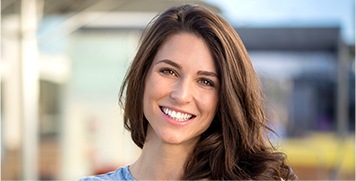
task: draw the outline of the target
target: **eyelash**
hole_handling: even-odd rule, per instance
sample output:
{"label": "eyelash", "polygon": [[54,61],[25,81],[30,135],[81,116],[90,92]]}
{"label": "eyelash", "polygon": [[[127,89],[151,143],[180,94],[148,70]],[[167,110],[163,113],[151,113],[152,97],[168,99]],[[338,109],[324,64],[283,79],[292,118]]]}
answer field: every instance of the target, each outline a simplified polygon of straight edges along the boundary
{"label": "eyelash", "polygon": [[171,75],[178,76],[178,74],[173,70],[169,68],[163,68],[159,70],[160,73],[164,75]]}
{"label": "eyelash", "polygon": [[[162,75],[171,76],[171,75],[175,76],[179,76],[179,74],[177,72],[170,68],[161,68],[163,69],[159,69],[159,71]],[[205,78],[200,78],[198,81],[198,83],[202,84],[204,86],[215,87],[215,85],[213,81],[209,79]]]}
{"label": "eyelash", "polygon": [[198,82],[206,86],[215,87],[214,82],[210,80],[205,78],[201,78]]}

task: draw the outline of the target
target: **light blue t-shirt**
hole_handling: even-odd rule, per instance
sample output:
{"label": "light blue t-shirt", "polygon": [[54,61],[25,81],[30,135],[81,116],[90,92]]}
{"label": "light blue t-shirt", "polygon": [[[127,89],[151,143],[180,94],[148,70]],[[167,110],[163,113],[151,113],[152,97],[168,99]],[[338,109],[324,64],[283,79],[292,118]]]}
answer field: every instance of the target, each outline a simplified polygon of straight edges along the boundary
{"label": "light blue t-shirt", "polygon": [[121,167],[118,169],[114,171],[113,171],[103,174],[95,176],[90,176],[79,179],[79,181],[94,181],[111,180],[130,180],[134,181],[135,180],[133,176],[131,174],[129,170],[129,165],[128,165],[124,167]]}

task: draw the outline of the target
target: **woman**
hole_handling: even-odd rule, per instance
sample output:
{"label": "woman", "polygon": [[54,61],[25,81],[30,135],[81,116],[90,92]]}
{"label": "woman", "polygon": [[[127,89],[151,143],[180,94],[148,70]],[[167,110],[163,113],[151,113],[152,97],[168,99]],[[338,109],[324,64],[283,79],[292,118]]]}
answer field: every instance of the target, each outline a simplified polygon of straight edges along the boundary
{"label": "woman", "polygon": [[121,88],[120,102],[124,109],[124,116],[125,126],[131,133],[133,141],[142,149],[142,153],[135,163],[103,175],[91,177],[85,179],[101,179],[152,180],[185,179],[194,180],[198,179],[261,180],[293,180],[297,177],[285,163],[285,155],[273,148],[267,136],[267,132],[272,130],[267,127],[266,118],[264,113],[263,96],[258,79],[246,50],[236,31],[221,17],[200,6],[183,5],[168,9],[155,19],[148,27],[142,38],[140,46]]}

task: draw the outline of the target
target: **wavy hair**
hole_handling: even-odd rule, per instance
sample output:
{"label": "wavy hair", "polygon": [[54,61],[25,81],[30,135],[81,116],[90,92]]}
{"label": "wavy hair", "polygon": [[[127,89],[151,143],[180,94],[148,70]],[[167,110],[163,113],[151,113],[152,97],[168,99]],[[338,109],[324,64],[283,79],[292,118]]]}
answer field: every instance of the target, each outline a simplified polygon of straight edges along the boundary
{"label": "wavy hair", "polygon": [[148,122],[143,113],[143,94],[145,86],[145,79],[148,71],[159,48],[168,37],[181,32],[192,33],[204,39],[209,48],[215,62],[221,84],[219,92],[219,99],[217,112],[211,125],[203,134],[185,163],[184,172],[182,179],[194,180],[207,178],[217,180],[223,179],[236,180],[281,180],[298,179],[286,162],[285,154],[276,150],[268,139],[267,132],[272,131],[267,125],[264,110],[264,96],[258,79],[244,45],[237,33],[223,18],[203,7],[194,5],[183,5],[170,8],[152,20],[144,32],[136,55],[127,73],[120,91],[119,101],[124,110],[124,127],[131,132],[131,136],[136,145],[142,148],[145,142]]}

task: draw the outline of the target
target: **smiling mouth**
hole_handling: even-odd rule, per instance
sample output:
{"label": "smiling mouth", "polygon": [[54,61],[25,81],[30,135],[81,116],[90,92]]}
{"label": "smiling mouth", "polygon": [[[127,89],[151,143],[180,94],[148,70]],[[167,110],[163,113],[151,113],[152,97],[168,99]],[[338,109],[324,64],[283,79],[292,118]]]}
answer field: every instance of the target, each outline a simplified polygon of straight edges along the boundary
{"label": "smiling mouth", "polygon": [[177,121],[182,122],[189,120],[195,117],[197,117],[191,114],[185,113],[184,113],[172,110],[168,108],[164,107],[160,107],[162,112],[166,115],[173,119]]}

